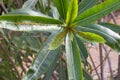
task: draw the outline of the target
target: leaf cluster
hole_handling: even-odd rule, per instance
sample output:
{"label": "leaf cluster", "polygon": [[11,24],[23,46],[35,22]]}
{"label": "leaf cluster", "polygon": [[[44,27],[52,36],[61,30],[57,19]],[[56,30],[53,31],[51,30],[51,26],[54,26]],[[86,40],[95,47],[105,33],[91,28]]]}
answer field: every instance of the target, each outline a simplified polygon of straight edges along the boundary
{"label": "leaf cluster", "polygon": [[[67,66],[67,76],[60,75],[62,76],[59,77],[63,80],[65,80],[61,78],[65,77],[65,79],[72,80],[92,80],[92,79],[87,71],[82,68],[82,64],[88,66],[87,63],[88,52],[84,43],[84,39],[90,42],[104,43],[109,46],[113,49],[119,52],[120,50],[120,36],[116,33],[120,31],[119,30],[118,25],[116,25],[108,23],[103,23],[105,22],[98,23],[97,20],[112,12],[113,11],[118,10],[120,7],[120,1],[118,0],[106,0],[102,3],[99,3],[99,0],[83,0],[79,2],[77,1],[79,0],[54,0],[50,2],[46,0],[30,0],[26,1],[21,9],[18,9],[7,14],[0,16],[0,28],[11,29],[9,30],[20,31],[24,31],[28,32],[35,31],[49,32],[50,34],[46,41],[44,42],[31,66],[30,67],[27,74],[26,75],[23,79],[24,80],[35,80],[39,79],[43,74],[44,76],[43,80],[48,80],[53,72],[57,65],[58,63],[60,66],[60,74],[64,71],[62,68],[61,58],[58,57],[61,55],[61,49],[64,45],[65,47],[64,49],[66,53],[66,62],[65,62]],[[39,5],[40,8],[38,8],[38,3]],[[62,73],[65,74],[66,72]]]}

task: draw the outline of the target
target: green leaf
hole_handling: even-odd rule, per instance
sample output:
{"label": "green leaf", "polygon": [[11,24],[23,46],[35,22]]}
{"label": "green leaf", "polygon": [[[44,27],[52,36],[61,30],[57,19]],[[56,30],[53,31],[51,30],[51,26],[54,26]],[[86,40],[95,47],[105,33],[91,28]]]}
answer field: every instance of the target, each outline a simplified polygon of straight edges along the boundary
{"label": "green leaf", "polygon": [[69,31],[69,36],[71,40],[72,42],[73,40],[73,32],[71,31]]}
{"label": "green leaf", "polygon": [[62,31],[56,35],[52,42],[50,44],[49,49],[52,50],[57,49],[62,43],[67,32],[68,31],[64,30]]}
{"label": "green leaf", "polygon": [[59,80],[68,80],[67,77],[67,73],[66,75],[67,71],[64,66],[63,64],[65,63],[60,59],[59,62],[59,66],[58,70],[59,76]]}
{"label": "green leaf", "polygon": [[27,45],[26,46],[26,47],[36,52],[38,52],[40,48],[42,43],[39,41],[38,37],[34,37],[29,34],[31,33],[25,33],[21,36],[23,37],[19,37],[20,41],[19,39],[18,42],[17,41],[14,42],[16,42],[20,44],[22,46],[24,45],[24,48],[25,46],[26,45],[21,42],[22,43],[19,43],[21,41],[23,41],[24,40],[26,44],[29,44]]}
{"label": "green leaf", "polygon": [[109,29],[103,26],[95,24],[91,24],[87,26],[82,27],[84,26],[78,26],[76,29],[80,31],[89,32],[91,32],[97,34],[101,36],[106,40],[106,44],[112,48],[113,49],[119,52],[120,52],[120,36],[116,33]]}
{"label": "green leaf", "polygon": [[103,38],[100,36],[96,34],[89,32],[84,32],[80,31],[79,30],[78,35],[92,42],[96,42],[103,43],[105,42],[104,38]]}
{"label": "green leaf", "polygon": [[18,22],[29,22],[38,23],[51,24],[62,24],[62,21],[58,20],[43,14],[39,12],[34,11],[29,9],[18,9],[14,11],[13,11],[8,14],[0,16],[0,21],[5,21]]}
{"label": "green leaf", "polygon": [[[49,17],[37,16],[23,15],[15,14],[11,14],[13,15],[4,15],[0,16],[0,22],[3,21],[14,22],[23,22],[30,23],[31,22],[35,24],[36,23],[50,24],[62,24],[62,22],[56,19],[51,18]],[[16,23],[16,24],[17,24],[18,23]]]}
{"label": "green leaf", "polygon": [[27,0],[23,5],[22,9],[23,8],[30,9],[33,9],[38,1],[39,0]]}
{"label": "green leaf", "polygon": [[39,53],[33,63],[30,67],[27,74],[22,80],[36,80],[43,74],[47,71],[51,64],[55,59],[58,54],[59,56],[58,51],[59,53],[59,49],[53,50],[51,51],[47,48],[49,48],[49,43],[53,40],[51,39],[55,36],[56,32],[53,33],[49,36],[47,40],[43,46],[43,49],[42,47]]}
{"label": "green leaf", "polygon": [[101,25],[110,29],[114,31],[115,32],[120,33],[120,26],[119,25],[108,23],[102,22],[98,24]]}
{"label": "green leaf", "polygon": [[38,0],[39,2],[40,7],[40,11],[43,13],[45,13],[45,8],[46,10],[45,4],[45,0]]}
{"label": "green leaf", "polygon": [[68,7],[68,2],[70,1],[66,0],[54,0],[54,3],[57,8],[59,12],[61,17],[65,20],[66,18],[67,11]]}
{"label": "green leaf", "polygon": [[88,53],[87,49],[85,45],[81,39],[81,38],[75,35],[76,40],[78,44],[78,46],[80,50],[81,60],[84,62],[82,63],[87,63]]}
{"label": "green leaf", "polygon": [[56,19],[59,19],[60,16],[58,11],[56,7],[52,6],[51,5],[51,9],[53,13],[53,17]]}
{"label": "green leaf", "polygon": [[85,25],[97,20],[101,18],[107,14],[113,11],[120,9],[120,4],[119,6],[120,2],[119,0],[105,0],[104,2],[89,9],[85,11],[79,16],[77,18],[74,22],[79,24],[80,25]]}
{"label": "green leaf", "polygon": [[93,80],[89,73],[86,73],[88,72],[83,69],[83,75],[85,79],[86,80]]}
{"label": "green leaf", "polygon": [[58,27],[61,25],[47,24],[43,24],[28,22],[16,22],[18,23],[10,22],[9,22],[4,21],[0,22],[0,28],[3,28],[15,31],[28,31],[26,32],[31,31],[46,31],[49,32],[58,31],[62,28]]}
{"label": "green leaf", "polygon": [[55,58],[48,69],[45,74],[45,78],[44,76],[43,80],[49,80],[55,69],[58,63],[57,64],[60,54],[60,50],[59,52],[55,57]]}
{"label": "green leaf", "polygon": [[58,31],[58,25],[59,27],[61,23],[62,25],[62,22],[56,19],[50,17],[38,12],[28,9],[19,9],[17,10],[16,10],[8,14],[0,16],[0,27],[3,28],[4,28],[17,31],[50,31],[55,30],[57,29]]}
{"label": "green leaf", "polygon": [[66,22],[67,26],[68,26],[76,19],[78,12],[78,0],[71,0],[69,5],[67,13]]}
{"label": "green leaf", "polygon": [[82,0],[79,4],[79,12],[78,13],[79,15],[86,10],[94,6],[99,0]]}
{"label": "green leaf", "polygon": [[75,37],[71,43],[68,33],[67,35],[66,38],[66,54],[67,64],[68,76],[69,80],[83,80],[82,67],[81,60],[79,52],[80,52],[77,44],[75,39]]}
{"label": "green leaf", "polygon": [[7,14],[4,15],[8,15],[12,14],[10,15],[15,14],[28,15],[35,16],[39,16],[48,17],[48,16],[40,12],[35,11],[30,9],[17,9],[14,11],[10,12]]}

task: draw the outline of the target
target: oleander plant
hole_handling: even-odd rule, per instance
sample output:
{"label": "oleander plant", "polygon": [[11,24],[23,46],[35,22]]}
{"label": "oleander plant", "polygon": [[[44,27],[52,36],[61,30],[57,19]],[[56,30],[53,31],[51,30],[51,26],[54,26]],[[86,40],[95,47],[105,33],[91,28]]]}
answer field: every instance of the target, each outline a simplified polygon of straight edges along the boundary
{"label": "oleander plant", "polygon": [[[91,73],[85,68],[87,67],[89,68],[90,66],[87,60],[89,54],[86,47],[85,43],[89,43],[91,42],[96,43],[100,43],[108,45],[109,47],[118,52],[120,52],[120,37],[117,32],[120,32],[120,27],[117,26],[119,25],[109,23],[101,22],[99,20],[108,14],[119,9],[120,9],[120,0],[106,0],[103,2],[98,1],[100,0],[80,0],[82,1],[76,0],[28,0],[23,4],[22,8],[12,10],[7,12],[6,15],[4,12],[0,17],[0,29],[4,36],[5,36],[7,32],[11,31],[15,31],[16,34],[19,33],[19,37],[14,38],[18,43],[11,43],[15,40],[9,42],[9,38],[5,38],[6,42],[3,44],[10,43],[8,46],[11,44],[14,46],[22,46],[22,47],[18,49],[23,49],[28,51],[29,55],[36,53],[36,56],[34,56],[34,60],[32,60],[32,63],[29,68],[26,74],[24,74],[22,78],[19,74],[19,68],[17,72],[11,72],[11,74],[16,77],[7,79],[8,78],[3,78],[3,80],[50,80],[53,73],[56,71],[58,72],[58,76],[59,80],[92,80]],[[20,52],[16,51],[15,53],[11,54],[5,54],[9,57],[9,56],[14,55],[15,59],[20,62],[22,67],[21,59],[22,60],[20,56],[15,56]],[[42,35],[42,39],[44,37],[46,38],[44,40],[40,42],[37,37],[33,37],[35,34],[39,34],[38,36],[40,35],[39,33],[43,34]],[[14,48],[9,47],[5,49],[12,51],[17,49],[19,48],[12,47]],[[65,52],[65,59],[64,61],[61,57]],[[26,34],[23,36],[21,36],[21,33]],[[34,33],[34,35],[32,34],[32,36],[28,33]],[[16,69],[15,65],[13,63],[13,67]],[[5,46],[0,46],[2,48],[7,47]],[[16,62],[14,59],[12,63]],[[7,51],[4,50],[4,52],[0,51],[3,53]],[[12,59],[7,59],[10,60]],[[17,73],[16,75],[14,74]]]}

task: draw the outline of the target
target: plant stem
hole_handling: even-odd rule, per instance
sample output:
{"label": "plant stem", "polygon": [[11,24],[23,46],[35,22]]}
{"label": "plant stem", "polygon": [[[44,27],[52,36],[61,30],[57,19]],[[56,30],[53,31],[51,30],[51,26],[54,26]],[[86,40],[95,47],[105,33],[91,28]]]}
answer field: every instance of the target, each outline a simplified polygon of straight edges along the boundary
{"label": "plant stem", "polygon": [[8,12],[4,4],[2,3],[4,2],[0,2],[0,6],[5,13],[7,13]]}
{"label": "plant stem", "polygon": [[103,44],[103,47],[106,54],[106,56],[108,60],[109,68],[112,80],[114,80],[112,69],[111,64],[111,62],[108,54],[110,53],[106,48]]}
{"label": "plant stem", "polygon": [[120,55],[117,57],[119,57],[118,60],[118,72],[117,79],[120,79]]}
{"label": "plant stem", "polygon": [[114,14],[112,12],[111,14],[112,18],[115,24],[119,24],[118,23],[116,19]]}
{"label": "plant stem", "polygon": [[100,80],[100,77],[95,65],[93,60],[90,54],[89,55],[90,59],[92,63],[94,69],[98,77],[98,80]]}
{"label": "plant stem", "polygon": [[[118,57],[118,74],[116,78],[118,79],[116,80],[119,80],[120,78],[120,54]],[[113,13],[111,13],[112,18],[115,24],[119,24],[118,23]],[[120,33],[119,32],[119,34],[120,34]]]}
{"label": "plant stem", "polygon": [[[106,61],[107,57],[107,56],[103,59],[103,63]],[[101,65],[100,63],[99,65],[97,65],[95,69],[99,68]],[[111,50],[110,50],[108,54],[106,55],[109,55]]]}
{"label": "plant stem", "polygon": [[100,68],[101,74],[100,72],[101,76],[101,80],[104,80],[104,76],[103,69],[103,59],[102,48],[102,44],[99,44],[99,48],[100,60],[100,64],[101,64]]}

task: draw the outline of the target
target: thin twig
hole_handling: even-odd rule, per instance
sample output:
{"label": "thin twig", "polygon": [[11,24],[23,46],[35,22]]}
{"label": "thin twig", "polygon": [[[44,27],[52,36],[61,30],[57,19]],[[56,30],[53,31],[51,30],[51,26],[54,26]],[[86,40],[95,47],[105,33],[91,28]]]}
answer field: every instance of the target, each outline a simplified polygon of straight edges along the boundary
{"label": "thin twig", "polygon": [[[103,60],[103,63],[106,61],[107,57],[111,51],[111,49],[109,52]],[[101,65],[100,63],[95,69],[99,68]],[[93,70],[92,69],[92,71],[93,71]]]}
{"label": "thin twig", "polygon": [[[120,79],[120,54],[118,57],[118,72],[117,79]],[[112,18],[115,24],[119,24],[118,23],[116,19],[114,14],[112,12],[111,14]],[[119,34],[120,34],[120,33],[119,32]]]}
{"label": "thin twig", "polygon": [[2,2],[0,2],[0,6],[5,13],[7,13],[8,12],[5,6]]}
{"label": "thin twig", "polygon": [[111,64],[111,63],[108,53],[109,55],[109,52],[103,44],[103,47],[106,54],[106,56],[108,60],[109,68],[112,80],[114,80],[112,69]]}
{"label": "thin twig", "polygon": [[111,16],[115,24],[119,24],[118,23],[116,19],[114,14],[112,13],[114,12],[111,12]]}
{"label": "thin twig", "polygon": [[103,65],[103,59],[102,48],[102,44],[99,44],[99,51],[100,57],[100,61],[101,67],[100,65],[101,76],[101,80],[104,80],[104,76]]}
{"label": "thin twig", "polygon": [[101,80],[98,72],[95,65],[93,60],[90,54],[89,55],[90,59],[92,63],[94,69],[97,75],[99,80]]}
{"label": "thin twig", "polygon": [[21,80],[21,77],[18,70],[16,66],[12,60],[8,53],[2,46],[1,44],[0,47],[3,52],[4,54],[5,52],[5,56],[6,55],[8,59],[11,63],[16,72],[18,76],[18,80]]}

